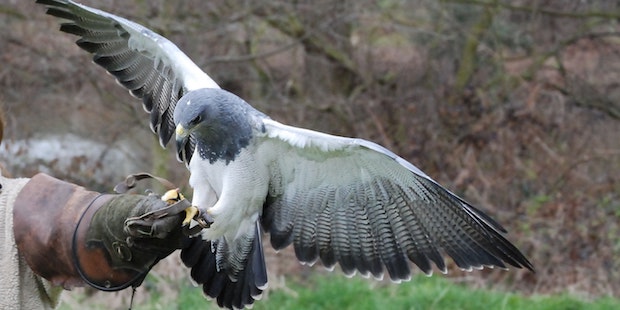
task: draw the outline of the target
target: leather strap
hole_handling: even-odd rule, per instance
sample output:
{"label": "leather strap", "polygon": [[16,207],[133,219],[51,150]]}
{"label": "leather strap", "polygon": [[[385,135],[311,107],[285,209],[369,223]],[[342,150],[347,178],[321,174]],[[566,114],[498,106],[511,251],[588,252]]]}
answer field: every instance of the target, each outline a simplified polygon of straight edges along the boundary
{"label": "leather strap", "polygon": [[[116,196],[110,195],[100,194],[93,199],[83,212],[75,227],[72,239],[72,260],[76,270],[83,281],[92,287],[104,291],[116,291],[124,289],[130,286],[138,287],[142,282],[151,268],[146,269],[142,272],[130,268],[112,267],[112,260],[109,253],[101,246],[95,246],[87,240],[90,223],[95,213],[99,208],[110,200],[105,196]],[[121,257],[126,261],[132,261],[131,251],[126,242],[114,242],[112,249],[116,252],[117,256]],[[154,261],[151,267],[157,262],[158,261]]]}
{"label": "leather strap", "polygon": [[153,179],[161,183],[166,189],[170,190],[177,188],[171,182],[164,178],[158,177],[146,172],[137,173],[128,175],[124,181],[117,184],[114,188],[115,193],[123,194],[135,187],[137,182],[141,180],[149,179]]}

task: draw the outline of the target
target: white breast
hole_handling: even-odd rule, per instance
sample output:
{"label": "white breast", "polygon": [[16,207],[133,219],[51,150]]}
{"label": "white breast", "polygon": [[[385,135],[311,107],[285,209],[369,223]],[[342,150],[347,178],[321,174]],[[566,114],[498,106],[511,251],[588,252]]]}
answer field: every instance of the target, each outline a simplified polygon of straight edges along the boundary
{"label": "white breast", "polygon": [[257,158],[256,147],[252,145],[242,151],[235,159],[227,164],[222,160],[212,164],[207,160],[201,159],[199,155],[195,152],[189,165],[191,175],[189,181],[194,190],[193,203],[202,210],[208,212],[214,219],[213,225],[204,232],[206,238],[213,239],[223,236],[234,238],[242,227],[246,228],[257,220],[262,211],[262,207],[267,194],[269,183],[269,172],[264,158]]}

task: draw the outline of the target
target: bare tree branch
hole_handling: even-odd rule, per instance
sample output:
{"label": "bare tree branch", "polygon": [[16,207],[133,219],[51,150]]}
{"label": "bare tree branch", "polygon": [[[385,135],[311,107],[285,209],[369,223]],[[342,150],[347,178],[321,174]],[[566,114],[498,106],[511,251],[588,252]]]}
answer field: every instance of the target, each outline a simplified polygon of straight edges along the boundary
{"label": "bare tree branch", "polygon": [[460,94],[465,89],[476,69],[478,67],[477,62],[478,46],[482,38],[486,33],[492,24],[494,15],[494,10],[490,7],[486,7],[476,23],[473,25],[471,30],[464,45],[460,60],[459,67],[456,74],[455,89],[457,94]]}

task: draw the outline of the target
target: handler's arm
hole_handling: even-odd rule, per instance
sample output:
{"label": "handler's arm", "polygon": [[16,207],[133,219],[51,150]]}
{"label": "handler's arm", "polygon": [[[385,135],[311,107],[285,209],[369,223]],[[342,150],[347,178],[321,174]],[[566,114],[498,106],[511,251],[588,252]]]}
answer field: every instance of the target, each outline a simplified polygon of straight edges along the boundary
{"label": "handler's arm", "polygon": [[42,173],[20,184],[18,192],[12,199],[12,203],[14,240],[18,250],[20,259],[37,275],[67,289],[76,286],[90,285],[101,290],[119,290],[131,285],[138,286],[152,266],[178,248],[185,237],[181,231],[182,211],[185,206],[173,207],[152,194],[148,196],[127,194],[120,195],[104,194],[86,190],[82,187],[58,180]]}

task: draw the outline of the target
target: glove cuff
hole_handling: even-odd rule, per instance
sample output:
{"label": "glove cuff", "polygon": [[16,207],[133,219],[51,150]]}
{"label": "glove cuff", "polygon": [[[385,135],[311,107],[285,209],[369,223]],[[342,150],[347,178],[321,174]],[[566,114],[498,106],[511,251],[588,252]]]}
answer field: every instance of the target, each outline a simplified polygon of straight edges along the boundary
{"label": "glove cuff", "polygon": [[82,187],[56,179],[44,174],[37,174],[23,187],[17,197],[13,210],[15,240],[20,254],[35,273],[57,285],[60,285],[67,289],[88,284],[98,289],[110,291],[123,289],[134,283],[140,283],[147,271],[143,272],[116,267],[111,263],[110,254],[104,248],[87,246],[86,233],[93,215],[100,207],[111,200],[115,195],[108,195],[86,190]]}
{"label": "glove cuff", "polygon": [[130,286],[138,287],[154,264],[158,261],[157,257],[148,254],[148,263],[133,256],[134,253],[123,234],[118,235],[119,230],[106,231],[105,236],[96,235],[96,239],[102,237],[107,241],[93,240],[92,231],[97,212],[109,210],[109,205],[118,195],[99,194],[88,203],[77,223],[72,238],[72,256],[76,271],[86,284],[103,291],[116,291],[124,289]]}

